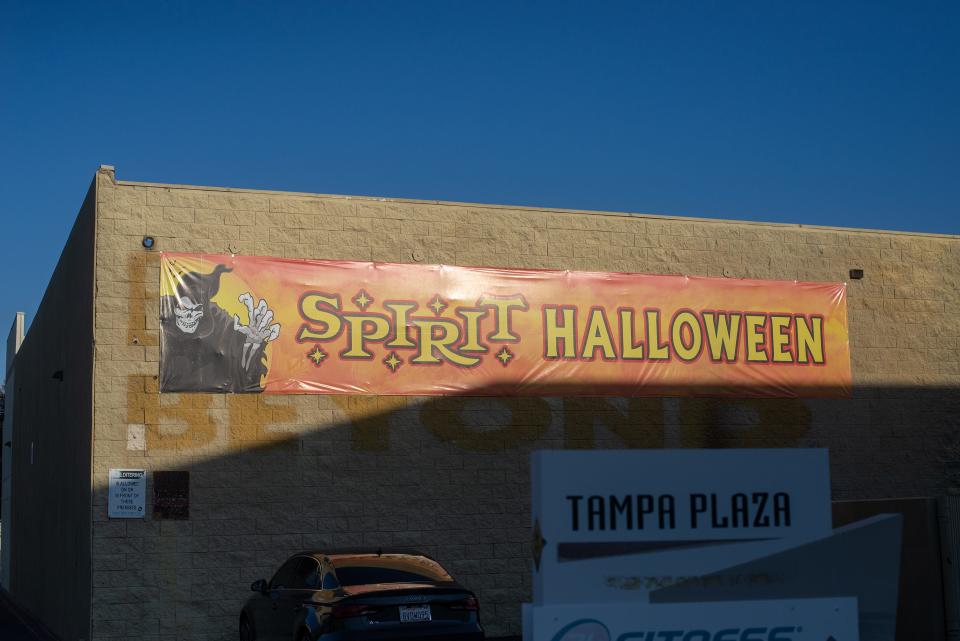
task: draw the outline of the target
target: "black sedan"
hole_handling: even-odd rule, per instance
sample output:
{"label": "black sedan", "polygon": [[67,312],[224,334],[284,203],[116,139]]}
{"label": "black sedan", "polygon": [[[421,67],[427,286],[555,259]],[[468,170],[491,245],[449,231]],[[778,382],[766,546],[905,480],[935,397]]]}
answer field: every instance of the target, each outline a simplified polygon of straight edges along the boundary
{"label": "black sedan", "polygon": [[441,641],[482,641],[484,633],[479,620],[479,605],[475,595],[458,584],[439,563],[425,555],[416,553],[379,551],[302,552],[290,557],[279,569],[270,581],[259,580],[250,585],[254,592],[243,608],[240,619],[240,641],[376,641],[390,639],[420,638]]}

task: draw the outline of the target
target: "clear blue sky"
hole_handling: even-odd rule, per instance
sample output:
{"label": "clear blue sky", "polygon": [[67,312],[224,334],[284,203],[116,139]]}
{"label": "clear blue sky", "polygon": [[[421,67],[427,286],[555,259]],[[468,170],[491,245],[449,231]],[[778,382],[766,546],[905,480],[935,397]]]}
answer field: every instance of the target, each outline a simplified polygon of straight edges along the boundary
{"label": "clear blue sky", "polygon": [[415,2],[93,2],[47,3],[0,0],[0,265],[3,275],[0,322],[4,339],[15,310],[34,313],[96,166],[114,163],[121,179],[318,192],[596,209],[960,234],[960,11],[959,2]]}

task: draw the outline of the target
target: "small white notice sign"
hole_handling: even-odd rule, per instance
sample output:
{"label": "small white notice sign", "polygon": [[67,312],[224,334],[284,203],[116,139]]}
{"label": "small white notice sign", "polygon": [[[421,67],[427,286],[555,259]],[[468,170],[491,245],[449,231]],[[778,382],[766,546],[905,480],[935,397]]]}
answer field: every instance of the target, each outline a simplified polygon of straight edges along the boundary
{"label": "small white notice sign", "polygon": [[108,518],[144,518],[145,512],[146,479],[145,470],[111,469],[109,475]]}

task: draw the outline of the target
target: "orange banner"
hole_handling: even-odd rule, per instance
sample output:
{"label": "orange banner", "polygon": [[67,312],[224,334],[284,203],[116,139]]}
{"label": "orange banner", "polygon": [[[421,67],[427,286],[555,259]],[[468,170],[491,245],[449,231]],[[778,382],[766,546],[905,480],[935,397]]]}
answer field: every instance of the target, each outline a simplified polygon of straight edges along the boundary
{"label": "orange banner", "polygon": [[594,395],[847,396],[851,389],[845,284],[768,281],[610,273],[522,270],[164,253],[161,263],[161,392],[188,391],[411,395]]}

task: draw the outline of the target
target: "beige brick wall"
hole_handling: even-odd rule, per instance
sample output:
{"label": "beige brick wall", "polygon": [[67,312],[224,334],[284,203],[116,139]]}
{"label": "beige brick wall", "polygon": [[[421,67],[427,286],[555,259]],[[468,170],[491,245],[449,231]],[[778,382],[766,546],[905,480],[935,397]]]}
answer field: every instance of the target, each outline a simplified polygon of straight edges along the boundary
{"label": "beige brick wall", "polygon": [[[268,576],[282,558],[300,548],[355,545],[417,546],[436,556],[480,596],[489,635],[519,634],[519,603],[529,597],[528,456],[536,448],[829,446],[836,498],[933,495],[952,482],[944,463],[958,459],[957,423],[960,412],[960,242],[959,238],[747,223],[120,183],[106,170],[98,175],[93,550],[93,639],[235,639],[237,618],[251,581]],[[145,233],[155,237],[161,250],[317,258],[828,281],[844,281],[851,267],[864,268],[867,277],[849,284],[849,311],[855,394],[844,400],[761,400],[526,398],[485,399],[318,396],[272,397],[157,393],[159,254],[140,247]],[[190,521],[108,521],[105,488],[108,468],[126,466],[192,472]],[[146,449],[131,449],[127,436],[143,428]]]}

